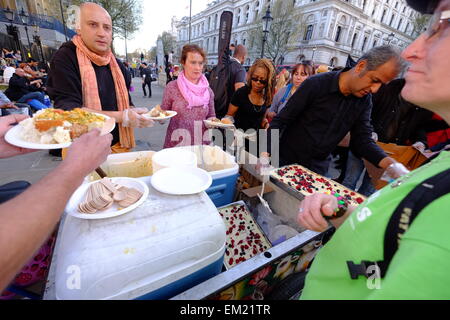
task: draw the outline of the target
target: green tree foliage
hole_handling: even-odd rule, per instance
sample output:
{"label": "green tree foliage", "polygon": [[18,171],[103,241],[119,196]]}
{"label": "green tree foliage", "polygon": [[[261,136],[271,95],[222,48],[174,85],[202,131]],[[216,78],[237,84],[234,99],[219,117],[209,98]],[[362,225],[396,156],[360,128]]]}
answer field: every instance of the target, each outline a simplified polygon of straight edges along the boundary
{"label": "green tree foliage", "polygon": [[[299,9],[295,8],[293,1],[276,0],[271,12],[273,19],[265,46],[265,57],[267,57],[278,63],[279,59],[285,56],[289,50],[290,46],[297,40],[301,29]],[[259,53],[261,52],[263,39],[263,17],[266,13],[266,8],[263,8],[257,18],[257,27],[250,32],[250,50]]]}
{"label": "green tree foliage", "polygon": [[77,5],[86,2],[93,2],[102,6],[111,16],[113,27],[113,35],[114,37],[118,36],[122,38],[130,39],[132,36],[139,28],[142,23],[142,0],[74,0],[73,3]]}
{"label": "green tree foliage", "polygon": [[429,15],[417,15],[419,16],[415,17],[413,21],[414,31],[415,32],[419,34],[423,32],[424,30],[428,25],[430,21],[431,16]]}
{"label": "green tree foliage", "polygon": [[158,40],[162,39],[164,54],[168,54],[172,51],[175,51],[176,45],[176,39],[170,32],[164,31],[159,37],[158,35]]}

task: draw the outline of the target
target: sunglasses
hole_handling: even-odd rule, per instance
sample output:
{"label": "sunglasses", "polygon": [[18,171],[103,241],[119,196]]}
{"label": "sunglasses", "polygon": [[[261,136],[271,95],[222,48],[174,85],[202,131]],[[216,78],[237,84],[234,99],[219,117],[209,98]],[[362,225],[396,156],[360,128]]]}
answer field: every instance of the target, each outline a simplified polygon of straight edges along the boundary
{"label": "sunglasses", "polygon": [[427,31],[426,29],[426,34],[427,40],[435,35],[440,31],[444,29],[449,26],[450,20],[450,10],[445,10],[447,11],[443,11],[438,14],[433,16],[432,21],[430,25],[431,26]]}
{"label": "sunglasses", "polygon": [[267,85],[268,81],[263,79],[251,78],[252,81],[262,83],[260,84]]}

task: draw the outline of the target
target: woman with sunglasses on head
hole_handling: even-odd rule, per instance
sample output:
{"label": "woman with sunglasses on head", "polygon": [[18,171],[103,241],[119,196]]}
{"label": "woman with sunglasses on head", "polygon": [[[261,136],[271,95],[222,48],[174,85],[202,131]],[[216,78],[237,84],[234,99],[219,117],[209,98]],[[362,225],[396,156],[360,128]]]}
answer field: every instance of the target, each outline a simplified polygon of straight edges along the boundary
{"label": "woman with sunglasses on head", "polygon": [[266,118],[266,113],[272,102],[275,80],[275,69],[271,61],[267,59],[258,59],[251,67],[247,75],[247,84],[235,92],[231,101],[226,117],[234,120],[235,127],[244,131],[251,129],[264,129],[268,127],[268,122]]}
{"label": "woman with sunglasses on head", "polygon": [[300,86],[309,76],[314,75],[314,69],[311,64],[306,62],[302,62],[296,65],[295,65],[291,72],[291,82],[286,86],[282,88],[278,91],[274,97],[273,101],[268,113],[268,118],[271,119],[277,115],[284,107],[289,99],[296,91]]}

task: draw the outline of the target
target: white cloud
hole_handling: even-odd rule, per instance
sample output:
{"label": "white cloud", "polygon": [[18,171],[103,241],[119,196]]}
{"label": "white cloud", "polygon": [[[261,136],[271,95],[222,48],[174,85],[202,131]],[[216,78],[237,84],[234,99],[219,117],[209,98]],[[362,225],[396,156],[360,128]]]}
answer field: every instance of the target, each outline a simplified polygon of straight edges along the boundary
{"label": "white cloud", "polygon": [[[128,53],[132,53],[137,49],[144,49],[149,50],[152,46],[156,46],[157,37],[164,31],[170,31],[172,18],[174,16],[179,19],[184,16],[189,16],[189,10],[190,0],[143,0],[143,11],[142,15],[143,19],[143,23],[139,31],[135,32],[133,39],[129,39],[127,42],[127,49]],[[205,9],[211,0],[192,0],[192,16],[200,12]],[[114,46],[117,53],[123,55],[125,54],[125,41],[121,39],[115,39]]]}

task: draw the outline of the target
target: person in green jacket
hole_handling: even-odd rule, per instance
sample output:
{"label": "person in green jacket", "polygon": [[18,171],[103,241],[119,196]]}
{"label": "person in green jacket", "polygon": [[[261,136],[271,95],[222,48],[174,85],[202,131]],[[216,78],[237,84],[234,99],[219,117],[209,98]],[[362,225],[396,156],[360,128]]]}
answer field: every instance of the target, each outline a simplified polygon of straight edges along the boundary
{"label": "person in green jacket", "polygon": [[[450,299],[450,233],[448,229],[450,222],[450,193],[447,193],[426,205],[405,231],[385,273],[382,277],[376,268],[352,280],[348,261],[358,265],[363,261],[383,261],[386,228],[394,211],[403,199],[417,186],[437,174],[450,169],[450,152],[444,150],[438,157],[429,163],[409,173],[375,193],[357,208],[349,207],[344,216],[331,221],[337,229],[330,241],[320,250],[307,275],[301,299]],[[422,13],[434,14],[430,28],[403,51],[402,56],[411,64],[405,76],[406,82],[401,94],[408,101],[438,114],[450,124],[450,90],[446,84],[450,82],[450,63],[448,59],[450,52],[450,0],[407,0],[409,6]],[[338,207],[338,199],[336,195],[314,194],[303,201],[299,211],[298,222],[308,229],[321,232],[329,227],[328,222],[323,216],[332,216]],[[433,186],[438,187],[447,181],[440,181]]]}

